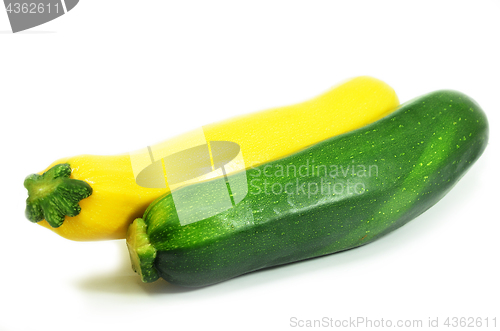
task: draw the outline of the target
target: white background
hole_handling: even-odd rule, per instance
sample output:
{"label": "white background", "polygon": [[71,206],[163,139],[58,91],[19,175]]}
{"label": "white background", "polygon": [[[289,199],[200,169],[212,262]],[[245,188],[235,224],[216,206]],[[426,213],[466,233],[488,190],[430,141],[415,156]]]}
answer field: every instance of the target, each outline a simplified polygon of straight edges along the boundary
{"label": "white background", "polygon": [[[5,10],[0,10],[0,87],[1,133],[0,304],[0,330],[189,330],[193,329],[248,330],[292,330],[290,319],[344,319],[364,317],[374,320],[422,319],[426,326],[428,318],[465,317],[496,317],[500,326],[498,186],[500,85],[500,1],[245,1],[164,1],[82,0],[68,15],[22,33],[12,35]],[[456,89],[474,98],[487,113],[490,124],[490,142],[483,156],[441,202],[407,225],[373,244],[343,253],[250,274],[213,286],[192,290],[176,287],[162,281],[143,285],[131,269],[124,241],[83,243],[66,240],[24,219],[26,192],[23,186],[24,176],[41,170],[60,157],[83,154],[116,154],[135,150],[197,127],[240,114],[299,102],[320,94],[342,80],[359,75],[372,75],[393,86],[402,102],[437,89]]]}

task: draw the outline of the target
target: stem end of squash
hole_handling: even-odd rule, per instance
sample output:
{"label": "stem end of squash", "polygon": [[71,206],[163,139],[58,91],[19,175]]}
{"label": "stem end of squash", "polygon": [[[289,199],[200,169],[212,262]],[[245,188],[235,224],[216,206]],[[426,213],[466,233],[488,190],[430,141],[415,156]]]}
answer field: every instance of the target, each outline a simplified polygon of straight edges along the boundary
{"label": "stem end of squash", "polygon": [[36,223],[45,219],[52,227],[56,228],[62,225],[66,216],[72,217],[78,215],[81,210],[79,205],[79,201],[92,195],[92,187],[85,181],[69,178],[71,173],[71,168],[69,164],[58,164],[54,166],[41,175],[37,174],[33,174],[27,177],[24,182],[24,186],[28,191],[28,197],[26,203],[26,217],[31,221]]}
{"label": "stem end of squash", "polygon": [[147,232],[147,226],[142,218],[137,218],[129,227],[127,233],[126,240],[131,260],[133,270],[140,275],[143,282],[147,283],[155,281],[159,278],[158,272],[154,266],[154,262],[156,257],[156,250],[150,242]]}

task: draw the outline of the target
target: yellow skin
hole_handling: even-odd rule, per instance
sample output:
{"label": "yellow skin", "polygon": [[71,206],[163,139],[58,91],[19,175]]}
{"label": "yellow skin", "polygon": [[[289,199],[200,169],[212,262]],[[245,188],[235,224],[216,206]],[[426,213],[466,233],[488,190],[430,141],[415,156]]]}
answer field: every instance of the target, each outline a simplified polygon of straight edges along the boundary
{"label": "yellow skin", "polygon": [[[341,84],[320,96],[300,104],[267,110],[238,117],[203,127],[203,132],[207,141],[232,141],[238,143],[244,156],[244,164],[247,169],[251,167],[287,156],[314,144],[337,135],[351,131],[378,120],[393,111],[399,104],[398,98],[392,88],[379,80],[369,77],[357,77]],[[81,213],[73,217],[66,216],[63,224],[57,228],[53,228],[44,220],[37,223],[68,239],[79,241],[87,241],[117,239],[124,239],[129,225],[136,218],[141,217],[148,205],[157,198],[169,192],[170,188],[145,188],[136,184],[129,153],[111,156],[83,155],[61,159],[53,163],[47,170],[56,164],[69,163],[72,170],[70,178],[86,181],[93,189],[92,195],[80,201]],[[197,182],[209,179],[209,176],[201,176],[189,183]]]}

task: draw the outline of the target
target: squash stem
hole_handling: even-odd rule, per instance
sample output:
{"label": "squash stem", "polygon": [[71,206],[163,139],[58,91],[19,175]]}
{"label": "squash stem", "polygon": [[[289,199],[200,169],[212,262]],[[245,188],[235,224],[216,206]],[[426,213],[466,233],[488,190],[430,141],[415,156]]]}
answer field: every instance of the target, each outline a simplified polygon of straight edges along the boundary
{"label": "squash stem", "polygon": [[70,164],[57,164],[41,175],[37,174],[33,174],[27,177],[24,182],[24,186],[28,191],[28,197],[26,203],[26,217],[33,222],[38,222],[44,219],[53,227],[56,228],[62,225],[66,216],[74,217],[80,213],[81,209],[79,205],[80,200],[89,197],[92,193],[92,189],[90,185],[84,181],[70,178],[71,170]]}

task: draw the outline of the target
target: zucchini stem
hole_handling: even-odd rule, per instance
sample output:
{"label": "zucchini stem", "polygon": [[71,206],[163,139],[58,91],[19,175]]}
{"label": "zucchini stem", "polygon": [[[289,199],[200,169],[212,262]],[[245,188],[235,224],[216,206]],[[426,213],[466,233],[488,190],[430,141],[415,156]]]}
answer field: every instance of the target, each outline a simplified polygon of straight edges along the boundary
{"label": "zucchini stem", "polygon": [[147,226],[143,219],[139,218],[130,225],[127,232],[126,241],[130,256],[133,270],[140,275],[143,282],[147,283],[155,281],[159,278],[159,276],[154,264],[156,257],[156,250],[149,240],[149,237],[147,233]]}
{"label": "zucchini stem", "polygon": [[89,197],[92,193],[92,188],[87,182],[70,178],[71,170],[70,164],[57,164],[41,175],[37,174],[33,174],[27,177],[24,182],[24,186],[28,191],[28,197],[26,203],[26,217],[31,221],[36,223],[45,219],[52,227],[56,228],[62,225],[66,216],[74,217],[80,213],[81,209],[79,205],[80,200]]}

